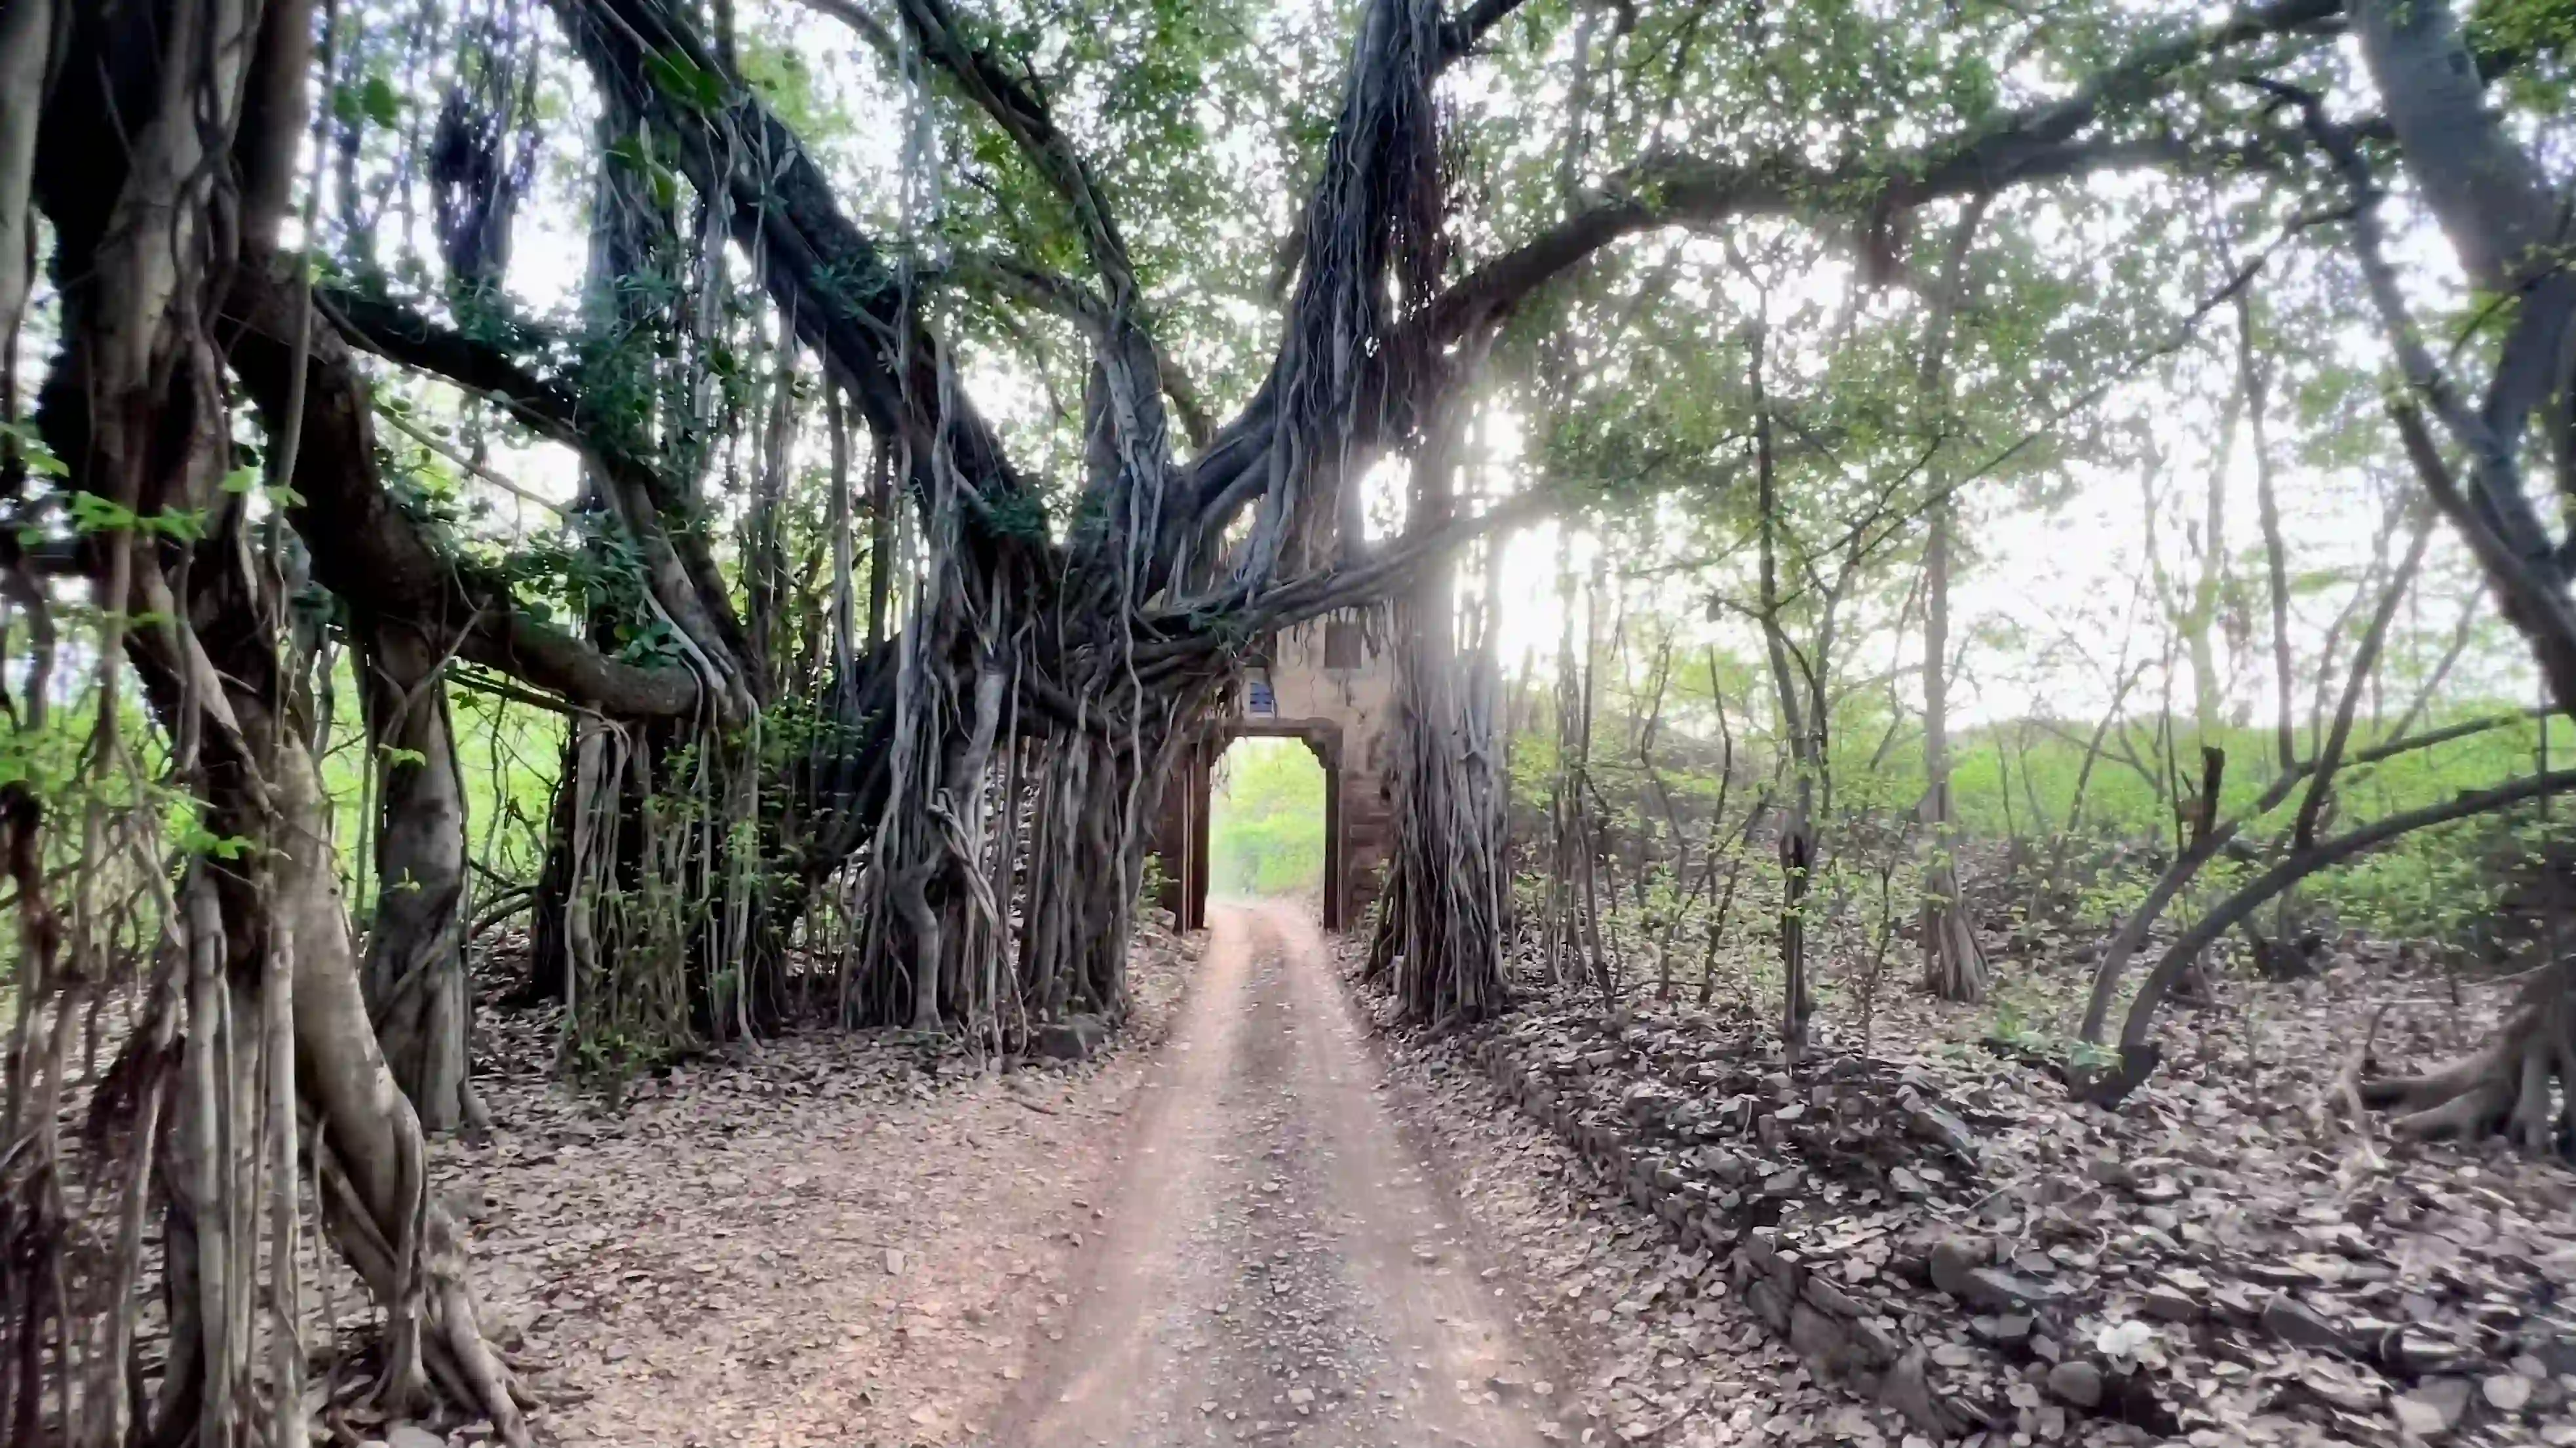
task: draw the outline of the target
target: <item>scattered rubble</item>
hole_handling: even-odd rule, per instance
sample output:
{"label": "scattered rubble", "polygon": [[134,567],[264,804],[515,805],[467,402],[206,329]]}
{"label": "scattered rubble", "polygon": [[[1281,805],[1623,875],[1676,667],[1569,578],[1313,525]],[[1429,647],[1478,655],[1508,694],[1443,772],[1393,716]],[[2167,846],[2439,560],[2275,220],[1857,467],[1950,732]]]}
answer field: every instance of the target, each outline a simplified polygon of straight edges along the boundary
{"label": "scattered rubble", "polygon": [[2261,1086],[2240,1057],[2221,1074],[2227,1027],[2194,1022],[2164,1073],[2117,1115],[2076,1103],[2039,1066],[1956,1045],[1981,1029],[1964,1015],[1930,1023],[1911,1049],[1868,1056],[1825,1048],[1791,1071],[1750,1012],[1664,1011],[1533,993],[1498,1024],[1423,1049],[1470,1061],[1583,1159],[1599,1182],[1661,1220],[1672,1243],[1719,1266],[1722,1284],[1770,1333],[1851,1397],[1898,1411],[1917,1434],[1995,1443],[2072,1439],[2102,1442],[2576,1444],[2576,1305],[2563,1300],[2576,1280],[2576,1180],[2555,1166],[2441,1147],[2386,1148],[2323,1131],[2276,1061]]}

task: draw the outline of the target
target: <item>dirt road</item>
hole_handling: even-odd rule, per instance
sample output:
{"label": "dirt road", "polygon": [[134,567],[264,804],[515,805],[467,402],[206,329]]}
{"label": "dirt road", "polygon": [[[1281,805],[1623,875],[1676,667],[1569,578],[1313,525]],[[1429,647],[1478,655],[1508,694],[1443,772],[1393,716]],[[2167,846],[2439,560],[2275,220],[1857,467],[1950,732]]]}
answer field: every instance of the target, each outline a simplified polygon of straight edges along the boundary
{"label": "dirt road", "polygon": [[841,1448],[850,1443],[990,1448],[1252,1444],[1318,1448],[1533,1448],[1562,1413],[1574,1442],[1584,1425],[1567,1372],[1509,1329],[1526,1272],[1479,1260],[1444,1183],[1413,1145],[1430,1103],[1389,1089],[1310,916],[1283,906],[1219,910],[1199,964],[1157,958],[1143,976],[1128,1049],[1075,1070],[983,1074],[954,1059],[933,1080],[905,1051],[833,1034],[794,1038],[637,1083],[634,1100],[608,1106],[533,1075],[484,1083],[507,1125],[483,1145],[446,1147],[441,1179],[470,1194],[486,1319],[547,1402],[538,1431],[564,1448]]}
{"label": "dirt road", "polygon": [[1556,1384],[1513,1338],[1491,1279],[1387,1109],[1380,1076],[1313,923],[1291,906],[1219,908],[1205,961],[1135,1112],[1091,1279],[1081,1284],[1061,1341],[1043,1353],[992,1439],[1019,1448],[1252,1442],[1399,1447],[1454,1443],[1513,1448],[1549,1441]]}

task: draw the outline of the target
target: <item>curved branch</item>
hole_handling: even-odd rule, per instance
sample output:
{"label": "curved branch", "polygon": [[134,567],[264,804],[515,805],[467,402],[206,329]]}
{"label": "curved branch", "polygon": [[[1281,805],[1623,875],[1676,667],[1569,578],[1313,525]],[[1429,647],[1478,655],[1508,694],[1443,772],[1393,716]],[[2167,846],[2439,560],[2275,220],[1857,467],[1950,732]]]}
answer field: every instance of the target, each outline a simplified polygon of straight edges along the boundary
{"label": "curved branch", "polygon": [[[953,259],[949,271],[953,278],[974,279],[1015,300],[1056,313],[1080,327],[1096,346],[1108,346],[1114,324],[1109,303],[1078,281],[1017,258],[986,253],[964,253]],[[1205,452],[1216,436],[1217,424],[1206,408],[1203,396],[1171,356],[1155,340],[1153,356],[1163,392],[1176,410],[1193,448]]]}
{"label": "curved branch", "polygon": [[[462,569],[431,546],[380,484],[375,471],[372,408],[345,341],[335,328],[312,330],[294,489],[302,500],[286,510],[313,559],[314,577],[364,615],[403,621],[439,648],[590,708],[636,717],[685,715],[698,704],[698,681],[685,669],[647,669],[610,658],[573,635],[538,622],[516,607],[505,586]],[[227,293],[223,321],[235,331],[228,359],[236,375],[274,425],[291,405],[297,310],[272,257],[246,256]]]}
{"label": "curved branch", "polygon": [[[2311,796],[2342,781],[2348,771],[2360,770],[2387,760],[2528,719],[2546,719],[2549,709],[2479,716],[2418,734],[2397,736],[2342,758],[2340,748],[2323,758],[2296,762],[2278,773],[2248,808],[2222,823],[2215,818],[2215,776],[2205,774],[2199,797],[2203,815],[2186,850],[2175,859],[2111,942],[2098,966],[2077,1037],[2085,1042],[2097,1042],[2127,965],[2173,898],[2217,855],[2255,863],[2261,856],[2240,838],[2245,827],[2281,806],[2302,779],[2312,779]],[[2131,757],[2130,764],[2161,790],[2162,781]],[[2348,684],[2347,707],[2359,696]],[[2353,673],[2356,680],[2368,672],[2364,669]],[[2306,844],[2294,833],[2294,846]]]}
{"label": "curved branch", "polygon": [[2000,112],[1938,142],[1877,161],[1825,167],[1785,154],[1732,163],[1685,156],[1656,158],[1631,171],[1615,192],[1476,271],[1434,300],[1421,324],[1435,342],[1446,342],[1508,311],[1531,292],[1611,242],[1653,227],[1815,211],[1860,215],[1877,208],[1906,209],[1944,198],[2134,166],[2168,164],[2191,157],[2190,148],[2170,138],[2085,138],[2099,122],[2162,94],[2181,71],[2258,39],[2318,29],[2341,13],[2341,0],[2273,0],[2239,10],[2222,21],[2140,46],[2054,101]]}
{"label": "curved branch", "polygon": [[[1218,652],[1227,638],[1261,634],[1392,596],[1420,565],[1482,537],[1525,523],[1545,513],[1557,500],[1547,491],[1534,490],[1507,497],[1481,513],[1414,530],[1372,551],[1364,562],[1319,571],[1262,592],[1210,600],[1188,612],[1148,616],[1147,624],[1172,636],[1136,645],[1135,657],[1160,663]],[[1226,626],[1222,632],[1195,624],[1213,610],[1222,613]]]}
{"label": "curved branch", "polygon": [[316,283],[314,302],[350,343],[399,366],[436,376],[493,401],[540,435],[571,448],[614,481],[636,488],[665,509],[679,506],[677,490],[644,456],[604,429],[598,410],[585,410],[577,388],[537,373],[500,346],[465,335],[398,301],[349,287]]}
{"label": "curved branch", "polygon": [[2155,1014],[2165,995],[2198,955],[2260,906],[2307,877],[2414,831],[2507,808],[2514,804],[2576,788],[2576,771],[2554,771],[2525,777],[2489,789],[2466,792],[2444,802],[2393,815],[2289,855],[2219,905],[2170,946],[2142,984],[2124,1022],[2120,1043],[2123,1058],[2139,1056],[2151,1033]]}
{"label": "curved branch", "polygon": [[1618,240],[1668,225],[1708,226],[1748,218],[1841,215],[1859,218],[1881,207],[1908,208],[1939,200],[2107,171],[2171,164],[2192,154],[2180,143],[2163,139],[2110,139],[2015,149],[1997,145],[1991,155],[1970,145],[1966,158],[1942,165],[1927,164],[1938,148],[1868,166],[1820,167],[1786,155],[1742,163],[1666,155],[1645,163],[1622,178],[1616,189],[1546,232],[1491,260],[1434,298],[1415,324],[1434,344],[1444,344],[1506,315],[1536,290]]}
{"label": "curved branch", "polygon": [[638,551],[655,577],[655,593],[702,649],[737,663],[752,657],[747,634],[705,538],[694,528],[668,526],[694,511],[680,486],[605,425],[599,410],[585,407],[576,388],[533,371],[502,348],[441,325],[399,302],[345,288],[316,288],[315,304],[351,342],[395,364],[435,375],[493,401],[537,433],[577,451],[620,496],[635,501],[614,511],[635,536]]}

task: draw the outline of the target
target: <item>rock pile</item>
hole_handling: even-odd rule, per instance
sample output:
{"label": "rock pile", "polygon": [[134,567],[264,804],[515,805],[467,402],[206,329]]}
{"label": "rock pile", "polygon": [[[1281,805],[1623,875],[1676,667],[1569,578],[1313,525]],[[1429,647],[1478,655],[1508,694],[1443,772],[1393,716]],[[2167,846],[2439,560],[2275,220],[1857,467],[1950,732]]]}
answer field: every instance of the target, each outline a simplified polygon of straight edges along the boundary
{"label": "rock pile", "polygon": [[1921,1432],[1946,1437],[1986,1431],[2055,1440],[2088,1423],[2087,1436],[2222,1443],[2313,1440],[2320,1431],[2347,1441],[2576,1442],[2567,1404],[2576,1383],[2576,1314],[2560,1301],[2576,1278],[2567,1176],[2548,1168],[2500,1172],[2439,1151],[2358,1174],[2352,1162],[2241,1114],[2223,1091],[2185,1078],[2151,1088],[2122,1117],[2074,1104],[2036,1070],[1975,1053],[1883,1059],[1827,1052],[1789,1071],[1754,1024],[1695,1013],[1641,1016],[1537,1000],[1462,1045],[1508,1095],[1577,1150],[1604,1181],[1728,1267],[1728,1288],[1821,1374],[1901,1412]]}

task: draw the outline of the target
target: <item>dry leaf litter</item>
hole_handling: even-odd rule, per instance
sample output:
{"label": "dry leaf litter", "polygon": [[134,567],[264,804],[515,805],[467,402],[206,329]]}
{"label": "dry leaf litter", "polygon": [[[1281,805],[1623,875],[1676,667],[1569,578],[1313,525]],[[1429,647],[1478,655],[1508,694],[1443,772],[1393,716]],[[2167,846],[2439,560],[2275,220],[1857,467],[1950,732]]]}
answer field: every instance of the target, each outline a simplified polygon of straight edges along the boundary
{"label": "dry leaf litter", "polygon": [[[1883,992],[1873,1054],[1824,1047],[1790,1070],[1748,998],[1713,1012],[1530,988],[1504,1020],[1459,1037],[1411,1037],[1395,1048],[1454,1131],[1492,1217],[1521,1233],[1533,1277],[1560,1281],[1566,1312],[1609,1338],[1598,1383],[1612,1430],[1630,1441],[2032,1444],[2576,1444],[2576,1307],[2564,1300],[2576,1274],[2576,1177],[2494,1147],[2398,1145],[2353,1132],[2339,1102],[2346,1060],[2374,1028],[2377,1064],[2392,1070],[2447,1060],[2493,1029],[2503,987],[2464,989],[2412,973],[2388,951],[2345,949],[2321,978],[2296,985],[2222,982],[2217,1003],[2169,1013],[2166,1068],[2118,1114],[2070,1102],[2044,1054],[2008,1041],[1983,1046],[1978,1011]],[[2065,1013],[2086,981],[2072,970],[2022,983],[2034,1017]],[[1548,1128],[1562,1157],[1481,1102],[1490,1089]],[[1615,1217],[1577,1212],[1566,1199],[1580,1189],[1626,1202]]]}

